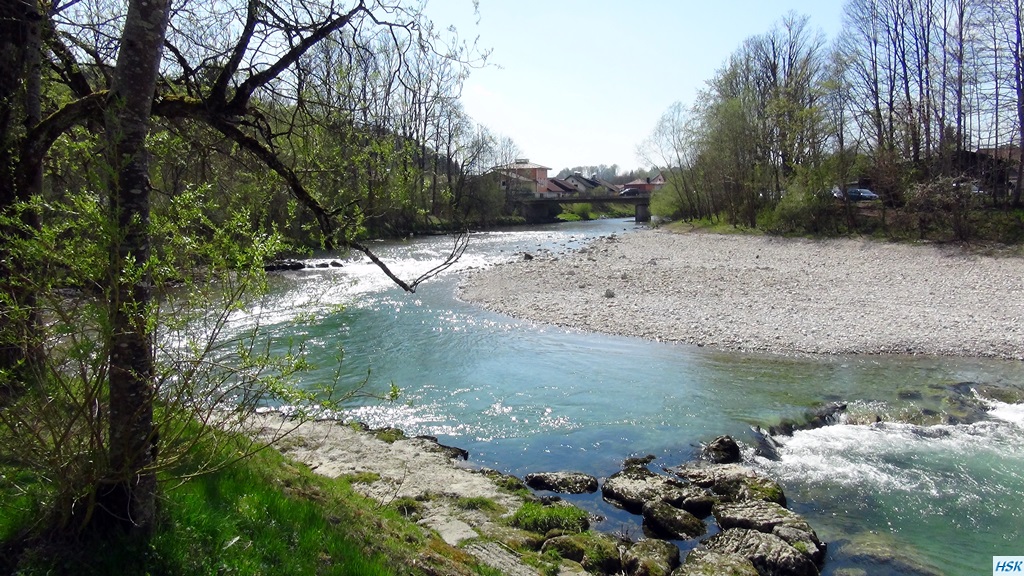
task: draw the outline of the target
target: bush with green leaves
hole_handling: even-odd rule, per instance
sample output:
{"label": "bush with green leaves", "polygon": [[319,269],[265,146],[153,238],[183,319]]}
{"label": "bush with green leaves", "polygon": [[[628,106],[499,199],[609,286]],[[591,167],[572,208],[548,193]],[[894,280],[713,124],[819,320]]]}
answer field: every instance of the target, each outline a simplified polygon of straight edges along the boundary
{"label": "bush with green leaves", "polygon": [[[108,385],[113,307],[119,303],[111,288],[109,246],[116,245],[117,229],[101,195],[81,191],[50,202],[38,198],[9,212],[0,223],[6,254],[19,263],[18,272],[0,280],[0,297],[10,323],[0,333],[1,345],[19,345],[33,353],[21,365],[0,375],[0,442],[0,500],[19,506],[37,530],[76,530],[89,524],[110,475]],[[207,216],[217,212],[213,195],[200,186],[175,196],[150,222],[151,256],[142,268],[122,272],[149,278],[147,285],[154,295],[152,307],[142,312],[154,345],[154,433],[148,444],[155,453],[151,473],[173,468],[199,441],[216,443],[229,431],[241,431],[252,425],[248,416],[264,405],[321,406],[332,399],[331,390],[295,387],[295,377],[310,368],[300,342],[274,349],[256,317],[247,313],[268,289],[263,263],[285,248],[279,236],[252,234],[247,213],[238,211],[219,223]],[[248,448],[232,452],[231,461],[265,446],[254,439]],[[210,461],[189,474],[216,469],[227,461]],[[15,299],[12,294],[33,294],[32,299]],[[15,331],[10,324],[31,328]]]}

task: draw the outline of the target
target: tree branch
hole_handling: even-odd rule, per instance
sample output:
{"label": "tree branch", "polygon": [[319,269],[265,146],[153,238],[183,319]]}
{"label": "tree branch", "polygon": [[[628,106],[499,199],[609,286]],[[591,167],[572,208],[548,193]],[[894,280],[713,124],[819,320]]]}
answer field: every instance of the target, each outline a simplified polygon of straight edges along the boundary
{"label": "tree branch", "polygon": [[[353,9],[329,21],[309,35],[287,52],[271,66],[249,77],[239,86],[230,102],[226,103],[228,109],[239,110],[246,108],[253,93],[259,88],[265,85],[294,63],[312,47],[330,34],[346,25],[360,12],[369,13],[362,0]],[[245,50],[241,39],[236,49],[240,47]],[[248,43],[248,38],[244,38],[244,42]]]}

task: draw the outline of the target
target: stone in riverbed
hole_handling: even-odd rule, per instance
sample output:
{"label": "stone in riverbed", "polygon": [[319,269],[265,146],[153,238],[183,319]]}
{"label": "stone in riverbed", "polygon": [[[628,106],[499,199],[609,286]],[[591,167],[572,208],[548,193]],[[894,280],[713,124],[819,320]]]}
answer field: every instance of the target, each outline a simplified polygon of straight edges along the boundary
{"label": "stone in riverbed", "polygon": [[608,478],[602,487],[602,495],[604,499],[633,513],[641,513],[645,502],[662,501],[687,511],[699,518],[707,517],[715,500],[701,488],[684,484],[674,479],[659,475],[641,467],[630,467],[615,474]]}
{"label": "stone in riverbed", "polygon": [[768,432],[771,435],[791,436],[794,431],[815,429],[839,422],[840,417],[847,409],[847,403],[832,402],[806,412],[802,417],[794,419],[787,419],[776,425],[769,427]]}
{"label": "stone in riverbed", "polygon": [[542,554],[551,551],[557,552],[559,556],[577,562],[590,573],[605,574],[617,574],[622,570],[621,555],[619,548],[619,542],[614,538],[606,534],[593,532],[579,534],[559,536],[547,540],[541,548]]}
{"label": "stone in riverbed", "polygon": [[643,527],[650,531],[653,536],[665,539],[676,540],[684,540],[699,537],[707,531],[703,521],[687,511],[677,508],[663,501],[648,501],[643,505],[642,514],[644,521]]}
{"label": "stone in riverbed", "polygon": [[680,564],[680,552],[677,546],[664,540],[652,539],[645,539],[636,543],[621,555],[624,571],[631,576],[669,576]]}
{"label": "stone in riverbed", "polygon": [[740,447],[732,437],[725,435],[716,438],[704,447],[701,453],[702,458],[716,464],[725,464],[739,462],[741,458]]}
{"label": "stone in riverbed", "polygon": [[428,441],[427,449],[433,452],[442,453],[452,459],[468,460],[469,454],[467,450],[458,447],[446,445],[439,442],[437,437],[428,435],[421,435],[414,438]]}
{"label": "stone in riverbed", "polygon": [[722,501],[733,502],[752,500],[762,500],[779,504],[785,506],[787,502],[783,490],[779,484],[769,478],[759,475],[749,468],[735,464],[714,465],[700,462],[686,464],[666,470],[686,479],[698,486],[708,489]]}
{"label": "stone in riverbed", "polygon": [[818,538],[815,532],[803,517],[775,503],[755,500],[741,502],[717,504],[713,512],[718,524],[723,530],[734,529],[747,529],[777,536],[806,556],[819,567],[823,561],[826,547]]}
{"label": "stone in riverbed", "polygon": [[711,551],[741,556],[749,560],[760,575],[810,576],[819,576],[819,570],[811,559],[776,535],[740,528],[726,529],[704,542],[705,547]]}
{"label": "stone in riverbed", "polygon": [[596,492],[598,488],[598,482],[596,478],[586,474],[575,472],[543,472],[541,473],[532,473],[525,475],[524,480],[528,486],[536,490],[544,490],[562,493],[579,494]]}
{"label": "stone in riverbed", "polygon": [[747,557],[736,554],[715,551],[704,549],[695,549],[688,554],[682,566],[671,574],[674,576],[760,576],[757,570]]}

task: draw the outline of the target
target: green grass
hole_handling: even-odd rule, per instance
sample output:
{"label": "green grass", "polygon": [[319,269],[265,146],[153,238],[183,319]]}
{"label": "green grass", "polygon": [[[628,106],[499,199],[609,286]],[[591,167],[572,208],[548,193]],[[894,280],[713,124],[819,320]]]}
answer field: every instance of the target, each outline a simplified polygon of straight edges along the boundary
{"label": "green grass", "polygon": [[465,497],[459,498],[456,503],[458,507],[467,510],[477,510],[485,512],[495,513],[499,514],[504,512],[505,508],[490,498],[482,497]]}
{"label": "green grass", "polygon": [[545,506],[537,502],[525,502],[510,518],[509,523],[514,527],[540,534],[544,534],[553,529],[558,529],[570,532],[581,532],[588,529],[589,525],[587,514],[584,510],[570,506]]}
{"label": "green grass", "polygon": [[314,474],[305,467],[289,462],[273,450],[266,450],[247,460],[183,483],[166,483],[161,495],[160,519],[153,535],[148,540],[116,534],[59,536],[37,528],[30,537],[24,537],[33,517],[32,501],[27,495],[14,507],[6,484],[0,480],[0,573],[24,576],[73,573],[87,576],[96,574],[153,575],[231,574],[240,575],[350,574],[371,575],[440,573],[471,574],[479,568],[456,550],[405,519],[393,507],[382,507],[354,492],[350,483],[364,478],[331,479]]}
{"label": "green grass", "polygon": [[686,232],[703,232],[719,234],[733,234],[764,235],[762,231],[744,226],[739,226],[727,223],[724,219],[719,219],[714,221],[703,219],[702,220],[686,221],[674,221],[663,227],[670,231],[679,233]]}

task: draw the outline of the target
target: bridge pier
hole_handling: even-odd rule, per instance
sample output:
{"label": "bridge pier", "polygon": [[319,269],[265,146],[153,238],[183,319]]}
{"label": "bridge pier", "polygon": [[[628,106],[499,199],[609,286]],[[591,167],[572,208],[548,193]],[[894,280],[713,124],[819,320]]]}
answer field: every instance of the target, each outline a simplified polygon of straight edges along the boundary
{"label": "bridge pier", "polygon": [[557,215],[561,212],[560,206],[556,204],[542,203],[523,203],[521,211],[528,223],[543,223],[553,221]]}
{"label": "bridge pier", "polygon": [[638,202],[635,206],[635,222],[650,222],[651,218],[650,208],[649,203],[644,203]]}

